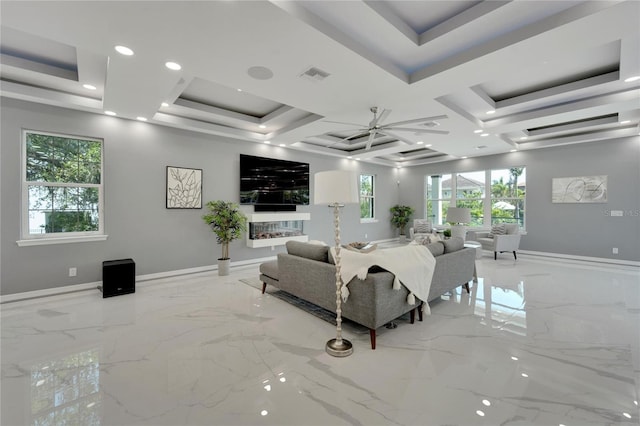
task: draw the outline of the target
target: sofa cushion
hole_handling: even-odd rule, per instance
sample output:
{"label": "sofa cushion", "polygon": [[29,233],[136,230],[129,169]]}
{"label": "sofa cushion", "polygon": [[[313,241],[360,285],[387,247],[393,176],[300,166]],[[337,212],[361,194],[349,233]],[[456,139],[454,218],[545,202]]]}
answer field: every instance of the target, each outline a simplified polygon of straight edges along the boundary
{"label": "sofa cushion", "polygon": [[431,252],[434,257],[444,254],[445,247],[444,246],[440,241],[432,243],[426,244],[426,246]]}
{"label": "sofa cushion", "polygon": [[519,234],[519,225],[517,224],[505,224],[505,230],[507,235]]}
{"label": "sofa cushion", "polygon": [[462,238],[458,237],[451,237],[451,238],[440,242],[444,247],[444,254],[454,252],[460,250],[464,248],[464,241]]}
{"label": "sofa cushion", "polygon": [[329,247],[325,246],[296,241],[286,241],[286,248],[289,254],[314,260],[324,262],[328,262],[328,253]]}

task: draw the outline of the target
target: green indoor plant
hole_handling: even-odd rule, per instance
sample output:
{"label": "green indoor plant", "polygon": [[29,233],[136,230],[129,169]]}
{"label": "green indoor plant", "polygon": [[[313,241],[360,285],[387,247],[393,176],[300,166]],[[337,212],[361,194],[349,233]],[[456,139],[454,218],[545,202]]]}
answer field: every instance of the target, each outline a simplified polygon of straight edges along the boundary
{"label": "green indoor plant", "polygon": [[397,205],[390,208],[391,215],[391,223],[400,230],[401,240],[405,235],[405,226],[409,223],[411,216],[414,212],[413,208],[409,206]]}
{"label": "green indoor plant", "polygon": [[222,246],[222,255],[218,260],[218,271],[219,275],[228,275],[230,263],[229,250],[229,243],[237,239],[241,238],[243,232],[246,231],[247,222],[247,218],[236,203],[219,200],[214,201],[210,201],[205,205],[209,212],[201,217],[209,225],[216,236],[216,242]]}

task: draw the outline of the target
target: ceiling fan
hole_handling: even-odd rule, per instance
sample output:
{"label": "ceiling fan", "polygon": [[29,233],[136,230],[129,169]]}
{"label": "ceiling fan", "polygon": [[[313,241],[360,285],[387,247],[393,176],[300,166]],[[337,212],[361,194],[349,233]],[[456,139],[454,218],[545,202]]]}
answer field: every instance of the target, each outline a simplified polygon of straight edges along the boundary
{"label": "ceiling fan", "polygon": [[368,126],[352,123],[348,123],[335,121],[324,121],[326,122],[353,126],[357,126],[354,132],[348,136],[336,142],[332,143],[329,147],[352,140],[352,139],[368,135],[368,138],[365,150],[370,149],[375,138],[379,134],[388,136],[404,142],[408,144],[413,144],[414,142],[395,133],[397,131],[404,131],[418,133],[449,134],[449,131],[438,130],[430,128],[411,128],[402,126],[420,123],[431,128],[440,124],[434,120],[447,119],[448,115],[442,115],[395,122],[387,124],[381,124],[392,111],[384,108],[378,116],[378,107],[374,106],[369,109],[373,114],[373,119],[369,122]]}

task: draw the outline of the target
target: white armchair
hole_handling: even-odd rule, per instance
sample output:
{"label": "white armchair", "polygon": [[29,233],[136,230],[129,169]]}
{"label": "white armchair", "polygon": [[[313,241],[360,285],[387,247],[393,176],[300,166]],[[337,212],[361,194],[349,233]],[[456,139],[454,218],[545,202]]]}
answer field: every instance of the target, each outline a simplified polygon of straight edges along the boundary
{"label": "white armchair", "polygon": [[483,249],[495,252],[494,253],[494,260],[497,260],[497,252],[513,252],[514,258],[517,260],[516,252],[519,248],[520,240],[521,237],[518,224],[498,224],[504,226],[493,226],[491,232],[470,232],[467,237],[467,240],[472,240],[481,244]]}
{"label": "white armchair", "polygon": [[425,236],[433,232],[432,223],[427,219],[414,219],[412,228],[410,226],[409,232],[410,240],[413,241],[416,237]]}

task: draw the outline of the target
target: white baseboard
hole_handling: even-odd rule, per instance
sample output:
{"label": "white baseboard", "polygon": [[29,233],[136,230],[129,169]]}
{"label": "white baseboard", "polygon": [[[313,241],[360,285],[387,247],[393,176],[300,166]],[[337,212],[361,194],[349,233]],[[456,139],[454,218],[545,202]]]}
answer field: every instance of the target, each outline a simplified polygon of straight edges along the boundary
{"label": "white baseboard", "polygon": [[[102,281],[93,282],[59,287],[47,289],[23,292],[0,296],[0,304],[50,296],[89,290],[93,290],[102,285]],[[203,273],[207,273],[218,270],[217,265],[206,266],[169,271],[159,273],[140,275],[136,276],[136,283],[140,283],[165,278]],[[260,258],[232,262],[231,269],[239,269],[272,260],[276,259],[276,256]]]}
{"label": "white baseboard", "polygon": [[570,260],[583,262],[598,263],[627,266],[640,267],[640,262],[636,261],[593,257],[572,255],[556,253],[532,251],[526,250],[517,250],[518,255],[524,254],[523,255],[556,259]]}

